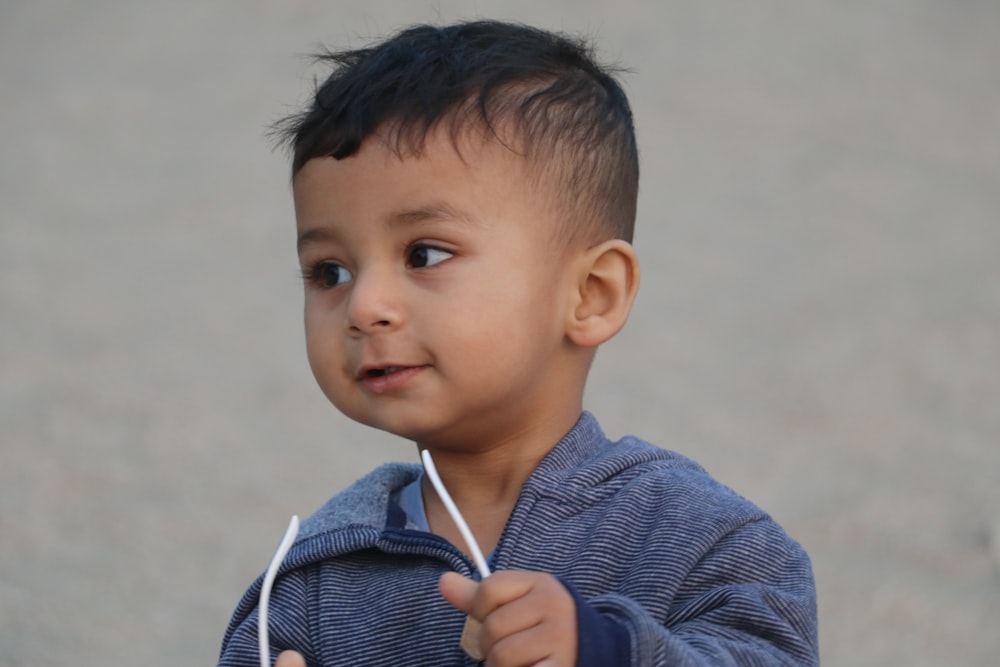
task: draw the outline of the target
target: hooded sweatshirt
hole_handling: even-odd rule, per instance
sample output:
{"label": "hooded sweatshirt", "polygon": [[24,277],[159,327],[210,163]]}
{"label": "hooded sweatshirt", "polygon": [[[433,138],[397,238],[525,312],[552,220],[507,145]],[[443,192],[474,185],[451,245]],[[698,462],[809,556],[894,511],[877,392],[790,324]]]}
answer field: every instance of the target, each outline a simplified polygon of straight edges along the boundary
{"label": "hooded sweatshirt", "polygon": [[[573,596],[577,605],[578,667],[613,666],[818,664],[816,593],[808,555],[766,513],[718,482],[691,460],[631,436],[609,442],[593,416],[587,412],[545,458],[525,483],[491,559],[494,568],[548,572],[558,578]],[[476,579],[475,566],[461,551],[439,536],[417,529],[396,501],[398,491],[418,478],[422,468],[413,464],[390,464],[380,467],[333,498],[305,522],[282,565],[271,593],[269,610],[272,659],[285,648],[301,652],[310,667],[407,665],[448,666],[477,665],[459,646],[465,615],[443,600],[436,587],[440,575],[450,570]],[[223,642],[219,666],[258,666],[257,623],[262,576],[250,586],[234,613]]]}

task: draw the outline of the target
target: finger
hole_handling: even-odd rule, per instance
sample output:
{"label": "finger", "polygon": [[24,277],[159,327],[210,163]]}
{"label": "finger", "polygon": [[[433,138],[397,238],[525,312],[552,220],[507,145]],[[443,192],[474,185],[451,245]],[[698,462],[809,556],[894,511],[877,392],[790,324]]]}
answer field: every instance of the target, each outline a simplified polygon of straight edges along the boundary
{"label": "finger", "polygon": [[306,663],[304,657],[300,654],[294,651],[286,650],[279,655],[275,663],[275,667],[306,667]]}
{"label": "finger", "polygon": [[540,624],[544,619],[544,611],[540,605],[530,603],[530,597],[527,596],[496,608],[483,620],[480,632],[481,641],[486,650],[505,638],[523,632]]}
{"label": "finger", "polygon": [[[574,664],[577,641],[577,619],[575,602],[563,585],[555,578],[542,573],[519,573],[518,581],[505,583],[505,591],[517,591],[523,580],[532,584],[527,593],[494,609],[484,620],[482,632],[482,645],[491,657],[490,665],[535,665],[547,657],[556,659],[558,664]],[[479,597],[489,593],[484,585]]]}
{"label": "finger", "polygon": [[539,626],[535,626],[518,633],[505,637],[487,649],[486,663],[490,667],[521,667],[557,664],[553,649],[553,645],[548,634]]}
{"label": "finger", "polygon": [[508,604],[530,593],[537,583],[539,573],[510,570],[495,573],[481,582],[475,596],[474,604],[470,613],[478,619],[483,620],[501,606]]}
{"label": "finger", "polygon": [[439,591],[448,603],[469,615],[472,611],[475,599],[481,585],[455,572],[446,572],[439,580]]}
{"label": "finger", "polygon": [[[481,644],[488,653],[495,647],[503,647],[507,641],[515,641],[519,645],[525,642],[546,648],[543,652],[531,656],[534,660],[525,664],[533,664],[546,655],[563,655],[577,647],[577,618],[575,605],[565,604],[560,600],[547,600],[535,595],[528,595],[497,609],[484,620],[480,634]],[[522,664],[516,661],[509,664]]]}

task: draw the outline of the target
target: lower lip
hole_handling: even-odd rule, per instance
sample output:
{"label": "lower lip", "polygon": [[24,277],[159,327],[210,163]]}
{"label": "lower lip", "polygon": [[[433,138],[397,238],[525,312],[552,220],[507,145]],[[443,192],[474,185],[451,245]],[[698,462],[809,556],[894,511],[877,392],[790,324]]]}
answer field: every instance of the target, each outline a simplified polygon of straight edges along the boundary
{"label": "lower lip", "polygon": [[380,376],[367,376],[361,379],[360,381],[364,388],[373,393],[380,394],[396,390],[402,387],[425,368],[424,366],[415,366],[413,367],[408,367]]}

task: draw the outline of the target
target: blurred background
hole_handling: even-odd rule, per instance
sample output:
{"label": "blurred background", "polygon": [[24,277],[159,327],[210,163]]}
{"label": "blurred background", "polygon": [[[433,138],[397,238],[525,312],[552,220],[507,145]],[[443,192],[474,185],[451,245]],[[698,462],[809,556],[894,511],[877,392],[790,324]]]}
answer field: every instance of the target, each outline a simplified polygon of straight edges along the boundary
{"label": "blurred background", "polygon": [[600,353],[586,401],[611,435],[636,434],[697,459],[717,477],[771,512],[812,554],[819,589],[822,655],[825,665],[995,665],[1000,651],[1000,73],[1000,4],[988,0],[843,2],[485,1],[474,2],[379,0],[360,2],[229,0],[198,2],[3,0],[0,13],[0,665],[213,665],[229,615],[248,584],[264,569],[292,513],[308,515],[333,493],[383,460],[417,460],[412,445],[349,423],[324,401],[306,366],[287,162],[264,135],[268,125],[306,100],[317,72],[305,56],[322,44],[358,47],[410,23],[485,17],[512,19],[594,37],[603,59],[626,65],[642,153],[642,188],[636,244],[644,267],[642,290],[628,328]]}

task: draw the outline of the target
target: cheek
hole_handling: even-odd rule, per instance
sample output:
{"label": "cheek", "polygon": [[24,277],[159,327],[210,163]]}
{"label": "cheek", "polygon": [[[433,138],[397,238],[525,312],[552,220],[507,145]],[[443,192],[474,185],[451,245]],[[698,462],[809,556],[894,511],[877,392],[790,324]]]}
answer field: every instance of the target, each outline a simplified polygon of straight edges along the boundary
{"label": "cheek", "polygon": [[334,315],[328,312],[314,310],[307,308],[304,317],[305,338],[307,357],[314,374],[319,379],[333,370],[337,361],[342,356],[341,345],[341,338],[335,328],[336,324]]}
{"label": "cheek", "polygon": [[320,335],[313,336],[307,335],[306,340],[307,359],[315,381],[322,392],[332,404],[346,414],[350,412],[349,398],[351,394],[350,383],[345,373],[342,363],[342,351],[336,343],[331,343],[331,337]]}
{"label": "cheek", "polygon": [[339,333],[339,324],[344,321],[342,304],[344,300],[343,294],[330,291],[315,291],[306,292],[304,303],[304,323],[307,341],[313,338],[320,340],[331,338],[335,333]]}
{"label": "cheek", "polygon": [[476,291],[469,300],[455,301],[449,304],[447,313],[442,312],[437,320],[448,324],[435,328],[443,349],[450,349],[458,353],[465,362],[480,368],[502,366],[512,363],[514,359],[534,358],[538,354],[537,350],[546,350],[561,337],[555,317],[552,294],[539,294],[539,288],[491,290],[488,295]]}
{"label": "cheek", "polygon": [[308,363],[315,379],[322,389],[327,393],[329,383],[334,376],[332,371],[331,364],[330,355],[328,351],[323,349],[307,336],[307,343],[306,347]]}

